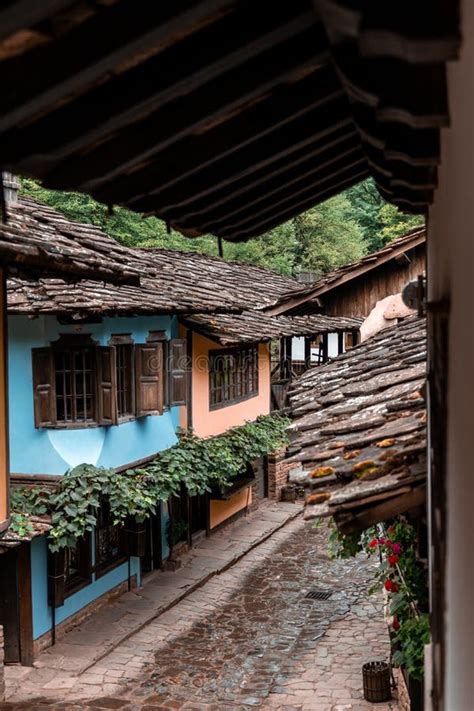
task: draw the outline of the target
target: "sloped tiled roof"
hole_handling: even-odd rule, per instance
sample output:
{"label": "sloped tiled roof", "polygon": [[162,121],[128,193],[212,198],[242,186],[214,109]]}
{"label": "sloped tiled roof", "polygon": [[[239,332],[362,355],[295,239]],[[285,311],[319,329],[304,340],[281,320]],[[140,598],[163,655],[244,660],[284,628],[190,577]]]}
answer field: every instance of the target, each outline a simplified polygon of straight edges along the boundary
{"label": "sloped tiled roof", "polygon": [[254,310],[235,315],[231,314],[210,315],[200,314],[184,318],[184,323],[195,330],[225,346],[236,345],[240,343],[275,340],[287,336],[312,336],[319,334],[358,330],[364,319],[353,317],[333,317],[316,315],[299,317],[271,316],[261,311]]}
{"label": "sloped tiled roof", "polygon": [[[55,210],[30,200],[21,199],[16,203],[7,203],[7,222],[0,222],[0,264],[8,269],[9,273],[32,277],[43,275],[60,275],[69,280],[85,278],[96,279],[116,283],[138,284],[140,272],[117,257],[112,250],[103,250],[95,239],[98,229],[88,225],[82,225],[67,220]],[[84,239],[84,232],[90,232],[91,239]]]}
{"label": "sloped tiled roof", "polygon": [[315,492],[307,497],[306,518],[334,516],[337,524],[347,532],[359,530],[424,502],[426,466],[426,409],[423,391],[426,375],[426,330],[424,318],[410,317],[396,326],[386,329],[325,365],[306,372],[294,383],[288,394],[292,414],[290,460],[302,464],[304,471],[291,477]]}
{"label": "sloped tiled roof", "polygon": [[411,230],[406,234],[390,242],[383,248],[364,257],[360,260],[340,267],[333,271],[326,274],[320,279],[312,284],[303,288],[299,285],[297,289],[282,296],[277,302],[268,309],[270,313],[287,315],[299,313],[304,309],[304,305],[316,301],[318,297],[329,292],[338,287],[369,272],[398,257],[404,253],[426,242],[426,231],[424,227],[418,227]]}
{"label": "sloped tiled roof", "polygon": [[262,268],[196,253],[162,249],[141,249],[125,247],[107,235],[97,226],[72,222],[56,211],[28,198],[20,198],[18,203],[11,205],[10,230],[17,226],[37,236],[52,252],[57,251],[68,237],[79,254],[92,250],[97,260],[109,261],[127,273],[140,274],[141,286],[118,286],[85,280],[79,282],[73,286],[61,279],[41,279],[36,282],[21,278],[12,278],[9,283],[8,300],[10,313],[33,314],[69,314],[75,318],[95,314],[115,314],[239,312],[248,307],[260,308],[274,302],[281,294],[298,285],[297,281]]}

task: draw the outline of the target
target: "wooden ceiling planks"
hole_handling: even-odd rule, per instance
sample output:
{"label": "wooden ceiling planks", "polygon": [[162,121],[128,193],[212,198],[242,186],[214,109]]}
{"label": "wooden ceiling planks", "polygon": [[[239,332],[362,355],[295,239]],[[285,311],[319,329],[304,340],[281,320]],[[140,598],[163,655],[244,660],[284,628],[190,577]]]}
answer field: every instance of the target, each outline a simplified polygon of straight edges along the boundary
{"label": "wooden ceiling planks", "polygon": [[[446,63],[456,58],[460,42],[458,3],[444,0],[389,3],[346,0],[300,0],[272,3],[270,12],[246,0],[181,0],[177,3],[140,3],[130,0],[85,3],[57,0],[37,4],[27,0],[12,0],[0,12],[4,37],[0,44],[0,152],[4,169],[41,178],[47,187],[85,191],[107,204],[122,204],[149,215],[154,213],[193,236],[210,231],[229,240],[248,240],[371,174],[385,198],[412,212],[424,214],[436,188],[440,127],[448,123]],[[252,200],[242,187],[247,179],[252,185]],[[307,147],[308,161],[300,161]],[[328,160],[336,169],[330,176]],[[352,160],[357,151],[361,162]]]}

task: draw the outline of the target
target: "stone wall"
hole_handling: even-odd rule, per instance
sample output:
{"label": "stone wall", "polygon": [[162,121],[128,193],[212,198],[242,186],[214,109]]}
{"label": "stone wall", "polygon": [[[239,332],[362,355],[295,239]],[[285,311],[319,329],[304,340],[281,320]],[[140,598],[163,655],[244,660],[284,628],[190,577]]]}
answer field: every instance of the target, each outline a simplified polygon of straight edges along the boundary
{"label": "stone wall", "polygon": [[271,454],[268,458],[268,484],[269,498],[272,500],[279,501],[281,497],[281,490],[288,482],[289,471],[296,467],[294,462],[289,463],[285,458],[287,449],[283,448]]}
{"label": "stone wall", "polygon": [[398,696],[398,703],[399,711],[410,711],[411,707],[410,700],[408,692],[403,674],[398,668],[393,671],[395,672],[397,688]]}
{"label": "stone wall", "polygon": [[5,690],[4,669],[4,639],[3,628],[4,627],[0,626],[0,702],[4,700],[5,696]]}

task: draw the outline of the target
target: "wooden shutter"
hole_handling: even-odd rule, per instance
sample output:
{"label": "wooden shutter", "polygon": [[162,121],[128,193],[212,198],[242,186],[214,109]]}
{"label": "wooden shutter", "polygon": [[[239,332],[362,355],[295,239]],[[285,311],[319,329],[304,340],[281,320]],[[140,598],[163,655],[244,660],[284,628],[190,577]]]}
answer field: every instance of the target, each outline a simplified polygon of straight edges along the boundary
{"label": "wooden shutter", "polygon": [[187,401],[187,370],[186,339],[172,339],[169,344],[169,395],[170,405],[185,405]]}
{"label": "wooden shutter", "polygon": [[151,343],[149,344],[140,344],[135,346],[136,362],[135,374],[136,386],[136,413],[138,417],[147,415],[162,414],[163,410],[163,352],[162,343]]}
{"label": "wooden shutter", "polygon": [[52,350],[49,348],[34,348],[32,352],[33,385],[34,393],[34,408],[35,424],[36,428],[51,426],[56,424],[56,411],[55,388],[54,370]]}
{"label": "wooden shutter", "polygon": [[102,425],[112,425],[117,423],[116,374],[116,353],[115,348],[110,346],[104,347],[101,346],[96,349],[97,357],[97,403],[98,423]]}

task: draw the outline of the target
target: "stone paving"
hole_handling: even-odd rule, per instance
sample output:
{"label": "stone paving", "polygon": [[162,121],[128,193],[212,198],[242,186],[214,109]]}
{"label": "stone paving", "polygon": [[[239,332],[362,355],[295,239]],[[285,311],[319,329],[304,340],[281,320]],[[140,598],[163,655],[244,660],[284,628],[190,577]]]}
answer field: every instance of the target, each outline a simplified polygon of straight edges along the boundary
{"label": "stone paving", "polygon": [[[124,641],[113,651],[79,676],[43,667],[33,670],[16,685],[9,684],[11,702],[0,707],[11,709],[110,709],[156,711],[167,709],[240,710],[253,708],[325,711],[393,711],[398,708],[396,701],[385,704],[370,705],[362,699],[361,664],[367,660],[387,658],[389,652],[387,630],[382,618],[382,601],[367,592],[373,565],[362,558],[331,562],[326,555],[326,529],[317,529],[297,518],[279,530],[231,566]],[[333,593],[327,601],[306,599],[306,593],[315,588]]]}

